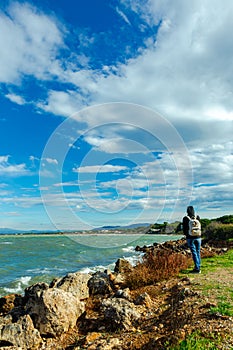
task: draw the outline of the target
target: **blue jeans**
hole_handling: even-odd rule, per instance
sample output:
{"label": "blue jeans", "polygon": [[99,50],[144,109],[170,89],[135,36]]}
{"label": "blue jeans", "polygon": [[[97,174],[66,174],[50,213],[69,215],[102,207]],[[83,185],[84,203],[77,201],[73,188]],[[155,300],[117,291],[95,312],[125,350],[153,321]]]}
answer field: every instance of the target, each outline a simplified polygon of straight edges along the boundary
{"label": "blue jeans", "polygon": [[201,258],[200,254],[201,244],[201,238],[187,238],[187,243],[191,251],[193,260],[194,261],[195,269],[199,271],[201,266]]}

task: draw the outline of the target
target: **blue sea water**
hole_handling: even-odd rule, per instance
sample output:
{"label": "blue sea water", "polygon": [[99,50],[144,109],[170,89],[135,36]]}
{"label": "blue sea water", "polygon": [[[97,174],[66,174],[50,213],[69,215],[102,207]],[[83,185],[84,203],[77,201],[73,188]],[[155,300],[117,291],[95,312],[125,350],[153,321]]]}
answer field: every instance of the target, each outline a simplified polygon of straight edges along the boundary
{"label": "blue sea water", "polygon": [[63,276],[70,272],[80,271],[84,273],[107,269],[114,270],[115,264],[118,258],[127,258],[132,264],[136,263],[142,254],[134,250],[136,246],[152,245],[155,242],[163,242],[169,240],[175,240],[181,237],[176,236],[158,235],[99,234],[78,235],[60,235],[54,234],[52,235],[0,235],[0,296],[12,293],[16,293],[23,294],[25,288],[37,282],[45,282],[50,283],[53,278]]}

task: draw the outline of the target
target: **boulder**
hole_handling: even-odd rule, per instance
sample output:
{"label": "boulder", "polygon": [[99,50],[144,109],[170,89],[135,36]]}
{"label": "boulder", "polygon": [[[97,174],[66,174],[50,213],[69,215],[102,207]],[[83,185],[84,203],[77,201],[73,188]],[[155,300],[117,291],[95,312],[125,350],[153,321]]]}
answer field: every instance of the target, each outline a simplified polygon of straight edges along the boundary
{"label": "boulder", "polygon": [[130,289],[128,288],[124,288],[126,289],[121,289],[117,290],[114,296],[118,298],[123,298],[130,301],[132,300],[130,292]]}
{"label": "boulder", "polygon": [[147,307],[147,308],[151,308],[153,303],[148,293],[144,292],[146,293],[141,294],[136,298],[135,303],[137,305],[143,305]]}
{"label": "boulder", "polygon": [[47,283],[41,282],[42,283],[37,283],[26,288],[25,291],[25,302],[26,302],[30,299],[31,303],[33,298],[36,302],[37,301],[45,290],[49,289],[49,285]]}
{"label": "boulder", "polygon": [[88,284],[89,291],[91,295],[103,295],[111,293],[113,285],[109,277],[106,273],[98,271],[89,279]]}
{"label": "boulder", "polygon": [[14,323],[10,322],[10,318],[7,316],[5,319],[1,319],[0,330],[0,344],[7,346],[7,349],[14,348],[25,350],[29,349],[33,350],[38,348],[42,343],[42,339],[38,330],[34,328],[32,320],[29,315],[24,315],[19,318],[17,322]]}
{"label": "boulder", "polygon": [[21,295],[15,294],[10,294],[0,298],[0,313],[2,314],[6,314],[12,310],[13,308],[17,307],[21,307],[23,303],[23,298]]}
{"label": "boulder", "polygon": [[140,312],[138,311],[136,306],[131,302],[125,299],[113,297],[114,298],[109,298],[104,300],[102,303],[102,308],[104,315],[105,321],[107,322],[108,326],[112,327],[112,330],[121,329],[129,330],[132,326],[132,322],[140,318]]}
{"label": "boulder", "polygon": [[55,287],[62,290],[66,292],[70,292],[72,295],[80,300],[88,298],[89,296],[88,280],[91,278],[91,275],[77,272],[75,273],[70,273],[60,279],[52,281],[50,287]]}
{"label": "boulder", "polygon": [[35,327],[40,331],[41,335],[55,337],[67,331],[75,326],[78,318],[80,317],[85,310],[85,304],[75,297],[72,293],[64,291],[60,289],[56,288],[49,288],[42,291],[35,288],[35,294],[30,297],[27,302],[25,307],[26,313],[30,314],[34,323]]}
{"label": "boulder", "polygon": [[121,258],[119,259],[118,259],[115,265],[114,272],[118,273],[122,273],[130,271],[134,268],[133,267],[128,260]]}

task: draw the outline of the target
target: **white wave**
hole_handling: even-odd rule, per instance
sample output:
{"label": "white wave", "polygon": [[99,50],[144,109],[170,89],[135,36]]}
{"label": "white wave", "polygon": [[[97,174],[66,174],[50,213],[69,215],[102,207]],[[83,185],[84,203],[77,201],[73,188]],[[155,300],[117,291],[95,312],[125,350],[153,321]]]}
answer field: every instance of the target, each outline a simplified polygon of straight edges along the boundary
{"label": "white wave", "polygon": [[9,245],[13,244],[13,242],[5,241],[6,242],[1,242],[0,244],[5,245]]}
{"label": "white wave", "polygon": [[15,286],[10,288],[11,287],[5,287],[4,289],[6,293],[15,294],[19,293],[19,294],[23,292],[25,288],[26,287],[28,286],[31,279],[31,277],[29,276],[23,276],[17,281],[15,281]]}
{"label": "white wave", "polygon": [[139,262],[141,261],[144,254],[142,253],[132,256],[128,257],[124,257],[124,259],[128,261],[132,266],[134,266]]}
{"label": "white wave", "polygon": [[78,271],[81,273],[86,274],[90,274],[95,272],[96,271],[92,268],[86,267]]}
{"label": "white wave", "polygon": [[26,271],[30,274],[35,275],[48,275],[56,273],[62,273],[67,270],[65,269],[60,267],[56,267],[56,266],[52,268],[46,268],[48,267],[42,268],[29,269]]}
{"label": "white wave", "polygon": [[82,268],[79,272],[84,274],[87,273],[87,274],[89,273],[91,274],[96,272],[99,271],[103,272],[108,269],[111,271],[113,271],[115,266],[115,263],[112,263],[112,264],[105,266],[101,265],[97,265],[93,267],[88,267]]}
{"label": "white wave", "polygon": [[135,251],[135,247],[133,246],[127,246],[129,247],[122,248],[122,251],[126,252],[130,252],[130,253]]}
{"label": "white wave", "polygon": [[23,285],[28,285],[31,279],[31,277],[29,276],[24,276],[26,277],[22,277],[21,276],[20,281]]}

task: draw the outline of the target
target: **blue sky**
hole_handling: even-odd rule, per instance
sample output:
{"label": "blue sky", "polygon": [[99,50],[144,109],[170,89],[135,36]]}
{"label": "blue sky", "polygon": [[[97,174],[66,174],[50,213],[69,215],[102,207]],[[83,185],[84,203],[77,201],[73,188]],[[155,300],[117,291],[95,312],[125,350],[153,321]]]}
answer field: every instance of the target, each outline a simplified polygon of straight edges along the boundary
{"label": "blue sky", "polygon": [[3,0],[0,5],[0,106],[0,227],[47,230],[86,229],[107,225],[125,225],[141,222],[158,222],[180,220],[189,204],[193,204],[201,217],[215,217],[232,213],[232,181],[233,159],[232,151],[233,113],[233,48],[231,35],[233,28],[233,5],[231,1],[209,0],[181,1],[137,0],[55,0],[11,1]]}

